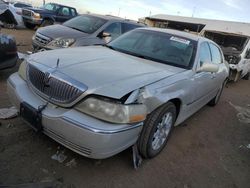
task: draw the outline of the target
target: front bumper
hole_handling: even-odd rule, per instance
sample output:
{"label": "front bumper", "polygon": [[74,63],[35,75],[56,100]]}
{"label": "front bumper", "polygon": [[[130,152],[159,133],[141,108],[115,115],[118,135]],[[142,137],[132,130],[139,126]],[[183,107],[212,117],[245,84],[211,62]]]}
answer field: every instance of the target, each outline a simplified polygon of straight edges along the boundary
{"label": "front bumper", "polygon": [[23,16],[22,15],[24,23],[29,23],[35,25],[41,25],[43,20],[41,19],[35,19],[31,17]]}
{"label": "front bumper", "polygon": [[[120,152],[133,145],[137,140],[142,129],[143,123],[139,123],[134,125],[116,125],[98,120],[72,109],[67,109],[56,106],[50,103],[42,113],[42,118],[43,132],[50,137],[68,148],[82,155],[90,158],[101,159],[112,156]],[[21,101],[28,103],[37,110],[40,105],[43,105],[47,102],[32,92],[25,81],[21,79],[18,73],[14,73],[8,80],[8,93],[15,106],[19,109]]]}

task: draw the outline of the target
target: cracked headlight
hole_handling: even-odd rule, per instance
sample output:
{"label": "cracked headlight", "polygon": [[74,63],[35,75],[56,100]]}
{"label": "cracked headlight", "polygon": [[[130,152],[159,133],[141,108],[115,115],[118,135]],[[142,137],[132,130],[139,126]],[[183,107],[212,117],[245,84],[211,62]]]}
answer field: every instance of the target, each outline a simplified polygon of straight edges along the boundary
{"label": "cracked headlight", "polygon": [[75,39],[67,39],[59,38],[54,40],[53,40],[46,46],[50,47],[63,48],[65,48],[70,47],[75,41]]}
{"label": "cracked headlight", "polygon": [[95,98],[89,98],[84,101],[78,105],[77,104],[76,109],[84,113],[99,119],[109,122],[120,124],[131,123],[140,122],[145,120],[147,114],[147,110],[145,105],[141,104],[130,104],[126,105],[122,104]]}
{"label": "cracked headlight", "polygon": [[24,80],[26,80],[26,75],[27,61],[25,60],[20,64],[19,68],[18,73],[20,77]]}

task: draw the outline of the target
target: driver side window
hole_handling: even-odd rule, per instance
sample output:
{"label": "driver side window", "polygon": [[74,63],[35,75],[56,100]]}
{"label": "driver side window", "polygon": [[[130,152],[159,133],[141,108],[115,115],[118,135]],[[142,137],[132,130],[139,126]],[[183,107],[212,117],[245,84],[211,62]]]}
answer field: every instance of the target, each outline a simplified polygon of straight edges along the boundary
{"label": "driver side window", "polygon": [[207,42],[203,42],[200,47],[199,58],[200,56],[200,67],[206,62],[211,62],[211,55],[208,43]]}
{"label": "driver side window", "polygon": [[113,40],[121,35],[121,28],[120,23],[113,23],[107,27],[104,31],[105,32],[110,34],[112,38],[112,40]]}
{"label": "driver side window", "polygon": [[70,16],[70,12],[69,8],[65,7],[63,7],[59,10],[58,14],[64,16]]}

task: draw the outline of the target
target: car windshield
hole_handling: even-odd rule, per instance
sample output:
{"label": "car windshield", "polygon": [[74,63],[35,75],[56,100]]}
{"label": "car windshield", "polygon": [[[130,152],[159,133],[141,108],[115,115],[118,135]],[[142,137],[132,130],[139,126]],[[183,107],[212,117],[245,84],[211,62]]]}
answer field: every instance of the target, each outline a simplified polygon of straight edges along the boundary
{"label": "car windshield", "polygon": [[46,4],[42,7],[47,10],[56,12],[60,7],[58,5],[50,3]]}
{"label": "car windshield", "polygon": [[90,34],[94,33],[96,31],[103,25],[108,21],[106,20],[101,18],[88,15],[83,15],[85,16],[79,16],[68,21],[63,24],[63,25],[80,31]]}
{"label": "car windshield", "polygon": [[138,29],[127,33],[110,43],[107,47],[111,48],[118,51],[139,57],[174,66],[188,69],[192,67],[195,55],[197,43],[196,41],[188,39],[187,38],[162,32],[152,31]]}

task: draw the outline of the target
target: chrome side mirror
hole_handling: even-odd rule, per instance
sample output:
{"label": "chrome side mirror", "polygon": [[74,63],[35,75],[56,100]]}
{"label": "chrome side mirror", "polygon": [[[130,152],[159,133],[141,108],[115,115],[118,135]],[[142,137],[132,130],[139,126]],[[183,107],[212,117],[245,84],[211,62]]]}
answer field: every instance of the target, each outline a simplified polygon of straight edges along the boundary
{"label": "chrome side mirror", "polygon": [[201,67],[197,69],[197,72],[210,72],[215,73],[219,71],[219,66],[215,64],[211,63],[204,63]]}

